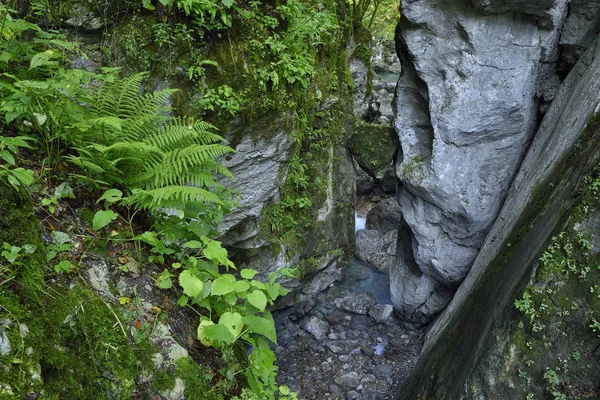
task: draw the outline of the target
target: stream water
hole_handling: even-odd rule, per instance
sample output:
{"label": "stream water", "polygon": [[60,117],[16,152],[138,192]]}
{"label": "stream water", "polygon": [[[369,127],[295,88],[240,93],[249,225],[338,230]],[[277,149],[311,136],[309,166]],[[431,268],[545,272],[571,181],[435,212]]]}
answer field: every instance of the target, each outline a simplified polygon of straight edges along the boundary
{"label": "stream water", "polygon": [[392,314],[386,321],[368,315],[363,303],[370,301],[371,307],[388,307],[391,302],[388,273],[356,259],[351,259],[345,271],[344,279],[309,301],[303,302],[276,313],[275,318],[278,335],[278,346],[275,350],[279,365],[278,384],[285,384],[298,393],[298,399],[393,399],[399,387],[412,369],[422,346],[423,332],[404,329]]}

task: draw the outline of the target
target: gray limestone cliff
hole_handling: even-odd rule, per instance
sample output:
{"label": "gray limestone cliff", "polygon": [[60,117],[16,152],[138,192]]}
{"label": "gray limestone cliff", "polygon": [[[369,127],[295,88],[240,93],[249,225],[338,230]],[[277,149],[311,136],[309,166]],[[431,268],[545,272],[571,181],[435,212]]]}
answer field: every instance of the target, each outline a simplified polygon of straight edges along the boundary
{"label": "gray limestone cliff", "polygon": [[402,2],[402,16],[396,40],[403,70],[396,90],[395,107],[395,126],[401,147],[396,165],[401,186],[399,197],[407,234],[398,236],[397,260],[390,273],[393,300],[397,313],[412,324],[426,324],[449,303],[451,294],[467,275],[503,203],[509,187],[539,123],[540,98],[551,100],[559,81],[556,72],[559,61],[560,32],[568,13],[568,5],[566,0],[528,2],[506,1],[455,1],[424,0]]}
{"label": "gray limestone cliff", "polygon": [[[407,385],[399,394],[398,399],[495,399],[524,397],[525,393],[514,391],[515,383],[505,377],[510,367],[512,350],[507,345],[507,330],[514,315],[514,302],[530,279],[533,268],[553,233],[562,228],[577,197],[577,184],[595,167],[599,159],[600,131],[598,120],[600,97],[600,42],[597,35],[596,17],[589,18],[574,48],[587,50],[568,74],[546,112],[530,147],[526,149],[526,141],[532,122],[527,119],[536,102],[532,91],[547,65],[557,66],[558,58],[544,59],[548,54],[555,54],[561,40],[553,32],[553,27],[560,27],[565,15],[556,18],[564,4],[548,2],[523,3],[522,2],[476,2],[477,8],[489,13],[479,16],[475,25],[493,31],[496,21],[504,20],[505,34],[498,36],[509,40],[510,44],[495,47],[494,73],[480,80],[481,96],[491,96],[485,103],[462,110],[464,119],[445,120],[444,132],[461,127],[460,123],[473,114],[478,117],[475,123],[494,120],[493,115],[482,113],[482,109],[505,110],[512,100],[517,107],[510,114],[495,114],[503,122],[486,137],[475,140],[479,146],[503,146],[490,148],[491,155],[504,155],[501,165],[495,160],[483,160],[464,149],[462,161],[477,172],[485,171],[495,185],[492,191],[498,198],[486,203],[475,197],[479,217],[471,218],[468,206],[455,213],[450,207],[438,211],[440,204],[454,204],[461,199],[459,195],[450,196],[449,203],[439,202],[438,190],[408,183],[405,187],[403,212],[411,230],[435,231],[439,227],[452,241],[450,248],[457,247],[455,231],[450,230],[452,217],[463,218],[463,233],[469,233],[475,253],[467,257],[466,252],[441,253],[450,258],[448,264],[458,265],[462,259],[467,267],[461,274],[468,274],[449,306],[430,329],[418,364]],[[495,77],[513,73],[501,66],[504,50],[513,55],[506,62],[526,61],[519,68],[520,74],[501,86]],[[441,281],[448,280],[437,269],[438,265],[417,259],[416,264],[423,272],[421,278],[431,276]],[[516,37],[517,32],[525,33],[537,30],[542,42],[552,43],[552,48],[536,47],[535,51],[525,44],[527,35]],[[423,121],[430,119],[427,129],[433,133],[433,142],[439,141],[436,128],[440,113],[427,114],[423,111]],[[429,99],[436,97],[428,83],[428,74],[411,88],[429,91]],[[412,247],[419,255],[422,238],[438,238],[416,232]],[[440,172],[427,164],[422,173],[422,180],[432,185],[430,175]],[[525,149],[526,155],[512,184],[510,175],[518,165],[519,156]],[[465,136],[448,134],[444,138],[465,144]],[[449,21],[459,21],[465,27],[464,18],[452,19],[456,11],[445,11]],[[512,88],[519,90],[501,98],[492,95]],[[412,58],[418,60],[430,51],[423,49]],[[417,61],[413,74],[424,74]],[[455,182],[463,182],[463,176],[457,169]],[[414,23],[420,20],[408,13],[408,20]],[[459,79],[474,79],[475,71]],[[473,15],[470,6],[458,7]],[[483,185],[472,188],[481,195]],[[403,5],[409,9],[421,1]],[[579,2],[573,2],[572,7],[580,7]],[[481,177],[471,182],[485,182]],[[556,350],[546,348],[551,356]],[[517,81],[521,83],[515,87],[510,84]],[[568,18],[576,18],[575,11]],[[568,19],[564,31],[568,33]],[[429,103],[429,109],[438,110]],[[463,98],[459,90],[458,101]]]}

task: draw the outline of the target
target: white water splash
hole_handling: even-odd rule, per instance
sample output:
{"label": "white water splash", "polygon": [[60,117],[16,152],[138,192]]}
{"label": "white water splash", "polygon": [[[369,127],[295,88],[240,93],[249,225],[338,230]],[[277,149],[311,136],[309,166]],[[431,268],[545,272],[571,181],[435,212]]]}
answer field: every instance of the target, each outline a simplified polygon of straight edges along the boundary
{"label": "white water splash", "polygon": [[356,232],[361,229],[365,229],[366,219],[366,217],[360,217],[355,211],[355,232]]}

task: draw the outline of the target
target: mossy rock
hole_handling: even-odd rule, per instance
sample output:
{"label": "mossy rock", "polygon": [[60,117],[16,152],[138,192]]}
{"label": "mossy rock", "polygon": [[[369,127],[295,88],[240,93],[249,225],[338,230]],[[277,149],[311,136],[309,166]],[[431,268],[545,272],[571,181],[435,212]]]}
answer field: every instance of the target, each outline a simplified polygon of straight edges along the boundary
{"label": "mossy rock", "polygon": [[393,158],[396,151],[396,144],[393,138],[393,129],[386,125],[381,125],[371,124],[361,121],[355,121],[354,130],[349,142],[349,147],[352,154],[360,166],[366,173],[375,178],[381,179]]}
{"label": "mossy rock", "polygon": [[118,310],[102,300],[99,295],[84,287],[55,285],[52,289],[52,295],[44,295],[39,303],[4,288],[0,288],[0,298],[3,308],[0,312],[0,319],[8,323],[3,326],[3,331],[11,345],[11,351],[0,356],[0,364],[8,368],[0,368],[0,381],[6,386],[0,386],[1,399],[20,398],[30,393],[36,393],[50,399],[79,399],[92,397],[99,399],[130,398],[136,389],[135,380],[141,375],[144,367],[151,371],[153,350],[149,344],[140,345],[137,349],[133,349],[123,329]]}
{"label": "mossy rock", "polygon": [[41,235],[41,227],[35,215],[31,198],[25,190],[16,190],[4,181],[0,181],[0,245],[6,243],[12,246],[18,246],[31,245],[36,247],[34,254],[24,254],[15,264],[8,266],[15,278],[25,290],[39,291],[43,284],[43,267],[46,261],[45,247]]}

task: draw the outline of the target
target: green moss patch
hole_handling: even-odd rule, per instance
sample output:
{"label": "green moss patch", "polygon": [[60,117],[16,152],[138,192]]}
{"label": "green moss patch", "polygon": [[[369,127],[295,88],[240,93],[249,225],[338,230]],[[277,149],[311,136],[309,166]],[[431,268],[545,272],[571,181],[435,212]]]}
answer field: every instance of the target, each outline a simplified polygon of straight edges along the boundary
{"label": "green moss patch", "polygon": [[4,321],[3,330],[11,345],[11,351],[0,356],[0,381],[5,386],[0,386],[0,397],[5,398],[21,398],[29,393],[43,394],[43,398],[78,399],[93,397],[99,399],[129,398],[136,390],[135,379],[140,376],[144,367],[151,369],[153,349],[148,345],[132,348],[121,323],[118,311],[88,289],[80,286],[68,287],[55,286],[39,303],[4,288],[0,292],[0,303],[4,306],[0,311],[0,317]]}

